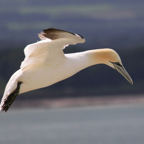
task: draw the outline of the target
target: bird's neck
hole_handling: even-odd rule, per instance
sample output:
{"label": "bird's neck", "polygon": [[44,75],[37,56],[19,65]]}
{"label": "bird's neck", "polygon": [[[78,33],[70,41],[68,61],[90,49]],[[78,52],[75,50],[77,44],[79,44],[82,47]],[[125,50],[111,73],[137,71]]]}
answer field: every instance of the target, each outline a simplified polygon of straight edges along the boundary
{"label": "bird's neck", "polygon": [[82,52],[67,54],[65,54],[66,57],[71,64],[68,65],[72,66],[71,65],[76,68],[74,69],[77,71],[79,71],[88,67],[92,66],[93,65],[106,63],[105,62],[102,58],[100,54],[100,51],[98,50],[90,50]]}
{"label": "bird's neck", "polygon": [[100,49],[101,50],[97,49],[96,50],[92,50],[86,51],[89,63],[90,67],[91,65],[102,64],[106,64],[106,61],[103,57],[103,51]]}

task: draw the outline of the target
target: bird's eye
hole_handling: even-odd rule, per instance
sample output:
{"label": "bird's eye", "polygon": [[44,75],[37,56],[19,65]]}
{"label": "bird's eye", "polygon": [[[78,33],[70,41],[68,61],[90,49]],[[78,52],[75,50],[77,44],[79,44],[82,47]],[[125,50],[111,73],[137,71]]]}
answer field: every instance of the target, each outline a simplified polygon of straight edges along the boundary
{"label": "bird's eye", "polygon": [[114,64],[118,65],[119,66],[123,66],[118,62],[114,62]]}
{"label": "bird's eye", "polygon": [[115,62],[116,65],[121,66],[122,66],[119,62]]}
{"label": "bird's eye", "polygon": [[118,62],[111,62],[110,60],[111,63],[118,66],[123,66]]}

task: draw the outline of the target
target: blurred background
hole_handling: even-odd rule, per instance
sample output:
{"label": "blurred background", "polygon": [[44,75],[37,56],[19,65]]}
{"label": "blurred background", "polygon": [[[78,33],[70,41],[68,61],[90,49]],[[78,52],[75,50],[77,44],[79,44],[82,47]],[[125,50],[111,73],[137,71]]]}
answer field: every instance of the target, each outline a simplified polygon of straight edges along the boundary
{"label": "blurred background", "polygon": [[[0,143],[9,143],[34,144],[50,142],[52,144],[87,144],[85,143],[98,144],[143,144],[144,140],[143,136],[144,130],[144,125],[143,120],[144,116],[143,109],[144,99],[143,95],[144,91],[144,0],[90,0],[29,0],[0,0],[0,88],[0,95],[2,97],[5,86],[10,77],[15,71],[19,69],[20,65],[24,58],[23,50],[26,45],[35,42],[39,40],[37,34],[47,28],[56,28],[80,34],[86,39],[86,43],[67,47],[63,52],[68,53],[77,52],[91,49],[106,48],[111,48],[118,52],[126,69],[134,81],[134,85],[129,84],[118,72],[105,65],[99,65],[90,67],[63,81],[46,88],[41,89],[19,95],[12,106],[10,110],[7,114],[0,113]],[[106,107],[87,107],[77,108],[81,105],[82,106],[102,105]],[[76,109],[61,109],[60,107],[70,106],[77,107]],[[109,104],[118,105],[122,105],[117,107],[109,107]],[[134,104],[129,107],[123,107],[123,104]],[[48,108],[59,108],[54,111]],[[37,109],[28,109],[30,107],[37,107]],[[20,107],[27,107],[27,109],[19,109]],[[15,109],[12,108],[19,107]]]}
{"label": "blurred background", "polygon": [[14,0],[10,1],[6,0],[0,0],[0,41],[1,45],[0,50],[0,94],[2,95],[7,82],[10,77],[19,67],[24,58],[23,49],[27,44],[35,42],[40,39],[36,35],[44,29],[52,27],[80,34],[86,39],[86,43],[68,47],[64,51],[68,53],[100,48],[111,48],[117,51],[121,57],[121,58],[126,69],[133,79],[134,85],[130,85],[121,75],[112,69],[104,65],[97,65],[84,70],[72,77],[47,88],[27,93],[18,98],[24,99],[31,98],[39,98],[40,93],[42,98],[76,97],[85,96],[94,96],[111,95],[142,94],[144,91],[143,87],[144,83],[144,9],[143,11],[144,4],[142,0],[134,1],[136,0],[123,0],[119,1],[111,0],[108,1],[104,0],[78,0],[80,1],[75,0],[71,1],[63,0],[58,1],[58,0],[49,1],[45,0],[40,1],[38,0],[26,0],[22,1]]}
{"label": "blurred background", "polygon": [[123,0],[119,1],[115,0],[88,0],[90,1],[82,0],[75,0],[71,1],[63,0],[55,0],[51,1],[43,0],[42,1],[36,0],[25,0],[21,1],[15,0],[10,1],[6,0],[0,0],[0,41],[1,45],[0,50],[0,94],[3,95],[4,88],[9,78],[19,67],[24,58],[23,49],[27,44],[35,42],[40,39],[36,35],[44,29],[52,27],[80,34],[86,39],[86,43],[67,47],[64,51],[68,53],[100,48],[112,48],[118,52],[126,69],[131,76],[134,82],[133,86],[128,83],[119,73],[105,65],[99,65],[88,68],[84,70],[72,77],[47,88],[42,89],[21,95],[18,99],[41,98],[51,98],[74,97],[93,96],[93,97],[105,95],[131,95],[143,94],[144,90],[143,88],[144,82],[144,12],[143,8],[144,4],[142,0],[134,1],[136,0]]}

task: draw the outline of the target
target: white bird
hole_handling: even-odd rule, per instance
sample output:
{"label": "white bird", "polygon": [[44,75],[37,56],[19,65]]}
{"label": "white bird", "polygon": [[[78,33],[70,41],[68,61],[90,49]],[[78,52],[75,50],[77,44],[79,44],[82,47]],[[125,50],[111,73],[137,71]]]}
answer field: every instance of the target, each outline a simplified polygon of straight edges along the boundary
{"label": "white bird", "polygon": [[67,54],[63,54],[63,49],[70,44],[73,45],[79,43],[84,43],[85,39],[81,36],[77,34],[72,33],[65,31],[52,28],[43,30],[39,35],[40,41],[26,46],[24,50],[25,58],[21,64],[20,69],[13,74],[10,79],[6,86],[4,94],[1,102],[0,109],[2,111],[7,111],[15,99],[17,95],[23,93],[37,89],[49,86],[55,83],[63,80],[90,66],[98,64],[105,64],[116,70],[121,74],[133,85],[133,81],[123,66],[120,58],[118,54],[113,50],[108,48],[102,49],[90,50],[82,52]]}

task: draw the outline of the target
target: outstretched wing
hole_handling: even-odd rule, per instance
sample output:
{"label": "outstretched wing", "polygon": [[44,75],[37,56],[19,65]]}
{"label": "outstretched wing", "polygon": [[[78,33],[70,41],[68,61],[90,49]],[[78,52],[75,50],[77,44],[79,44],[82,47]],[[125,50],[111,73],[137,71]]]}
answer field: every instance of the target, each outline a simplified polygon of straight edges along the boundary
{"label": "outstretched wing", "polygon": [[46,60],[47,59],[51,58],[57,54],[56,50],[57,51],[59,51],[60,48],[61,50],[67,46],[67,45],[71,44],[84,43],[85,41],[85,39],[81,36],[77,34],[72,33],[65,31],[52,28],[51,28],[43,30],[44,31],[39,34],[38,35],[41,40],[35,43],[29,45],[24,49],[25,57],[25,58],[21,65],[21,69],[26,69],[30,67],[33,67],[38,66],[44,63]]}

